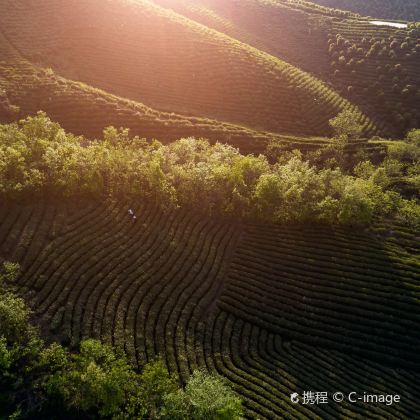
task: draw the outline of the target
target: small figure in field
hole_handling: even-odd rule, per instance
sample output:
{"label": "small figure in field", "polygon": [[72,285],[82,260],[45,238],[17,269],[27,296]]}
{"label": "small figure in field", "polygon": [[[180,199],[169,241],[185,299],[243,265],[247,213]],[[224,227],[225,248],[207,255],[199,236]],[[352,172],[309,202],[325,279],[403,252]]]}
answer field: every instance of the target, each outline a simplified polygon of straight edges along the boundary
{"label": "small figure in field", "polygon": [[129,209],[128,211],[129,215],[132,217],[132,221],[134,224],[137,220],[137,218],[132,209]]}

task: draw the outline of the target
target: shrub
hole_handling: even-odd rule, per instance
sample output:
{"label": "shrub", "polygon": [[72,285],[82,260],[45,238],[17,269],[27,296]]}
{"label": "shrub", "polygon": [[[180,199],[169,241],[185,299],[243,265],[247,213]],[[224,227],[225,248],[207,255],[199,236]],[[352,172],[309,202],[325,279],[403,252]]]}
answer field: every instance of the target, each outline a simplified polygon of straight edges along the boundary
{"label": "shrub", "polygon": [[358,121],[359,119],[359,114],[348,110],[343,111],[334,118],[330,120],[330,125],[334,131],[335,135],[339,137],[344,137],[348,139],[357,138],[362,132],[362,128]]}

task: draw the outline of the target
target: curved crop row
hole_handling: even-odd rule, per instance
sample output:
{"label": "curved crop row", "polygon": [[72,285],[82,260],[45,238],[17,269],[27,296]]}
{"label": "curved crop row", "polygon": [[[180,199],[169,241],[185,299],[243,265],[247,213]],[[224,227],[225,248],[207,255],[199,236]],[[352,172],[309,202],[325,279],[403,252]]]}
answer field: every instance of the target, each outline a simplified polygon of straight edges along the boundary
{"label": "curved crop row", "polygon": [[130,133],[150,140],[156,138],[165,143],[190,136],[206,138],[213,142],[219,141],[231,144],[245,153],[262,153],[268,142],[274,140],[291,148],[299,148],[303,150],[311,150],[330,143],[328,139],[290,136],[267,132],[255,131],[242,126],[203,118],[188,117],[177,114],[157,111],[140,103],[117,97],[89,86],[62,78],[51,71],[35,67],[21,57],[0,32],[0,51],[6,61],[0,61],[0,93],[4,92],[6,103],[3,109],[0,105],[0,120],[7,122],[43,110],[69,132],[85,135],[89,138],[101,138],[104,127],[111,126],[130,128]]}
{"label": "curved crop row", "polygon": [[335,87],[353,102],[358,104],[376,119],[386,122],[388,132],[399,134],[411,128],[416,128],[420,123],[420,112],[417,105],[420,98],[420,91],[418,87],[420,80],[418,69],[420,62],[419,56],[420,50],[420,28],[411,27],[398,29],[386,26],[380,26],[372,25],[368,20],[344,20],[342,21],[333,21],[328,36],[328,46],[330,66],[330,75]]}
{"label": "curved crop row", "polygon": [[[337,418],[342,416],[348,418],[382,418],[387,417],[404,418],[409,417],[419,409],[417,398],[419,374],[385,367],[377,362],[351,355],[293,341],[287,341],[277,335],[225,312],[221,311],[215,314],[209,319],[201,336],[201,342],[204,349],[204,355],[200,362],[211,371],[216,371],[230,380],[235,390],[243,396],[249,417],[272,418],[292,417],[303,418]],[[332,399],[334,392],[341,392],[347,396],[350,392],[378,394],[396,394],[401,396],[401,403],[390,406],[362,404],[353,404],[347,401],[337,404]],[[303,392],[328,392],[328,404],[303,404]],[[290,395],[295,392],[299,394],[301,404],[293,404],[290,400]]]}
{"label": "curved crop row", "polygon": [[[417,328],[420,322],[418,281],[420,270],[418,265],[399,258],[398,252],[391,252],[378,246],[373,238],[365,234],[351,235],[344,231],[310,228],[279,228],[275,230],[257,226],[248,226],[232,261],[228,282],[222,300],[224,309],[279,334],[314,345],[319,345],[359,354],[399,366],[419,367],[418,354],[420,343]],[[346,340],[337,340],[337,336],[345,336]]]}
{"label": "curved crop row", "polygon": [[[188,361],[187,354],[193,344],[197,325],[220,291],[231,247],[237,240],[238,230],[234,225],[193,217],[186,212],[176,211],[167,214],[149,203],[125,205],[110,203],[76,206],[69,204],[60,208],[49,204],[2,209],[0,226],[1,254],[3,258],[18,261],[23,269],[17,287],[27,298],[40,317],[50,324],[52,332],[75,345],[83,338],[94,336],[123,349],[138,364],[159,354],[165,356],[168,367],[182,378],[187,376],[192,369]],[[133,209],[137,217],[135,224],[128,213],[129,208]]]}
{"label": "curved crop row", "polygon": [[[170,370],[183,382],[194,369],[200,368],[219,373],[228,379],[243,399],[248,416],[258,418],[336,418],[342,416],[349,418],[411,418],[420,409],[415,396],[419,393],[418,338],[418,266],[397,247],[397,237],[407,237],[402,243],[408,250],[415,246],[402,228],[395,227],[394,240],[381,245],[369,235],[324,227],[239,226],[231,222],[198,217],[185,210],[165,212],[148,202],[120,203],[110,201],[102,203],[91,202],[0,206],[0,260],[18,261],[23,269],[16,285],[54,336],[74,345],[82,338],[95,337],[121,348],[137,365],[160,354]],[[336,404],[331,400],[333,392],[401,395],[401,403],[390,406],[348,403]],[[292,404],[289,396],[296,391],[302,399],[304,391],[329,392],[329,404]],[[138,219],[134,221],[128,209],[133,210]]]}
{"label": "curved crop row", "polygon": [[343,10],[348,10],[366,16],[371,16],[376,18],[389,19],[405,20],[420,21],[420,14],[419,5],[417,0],[371,0],[367,1],[363,0],[311,0],[315,3],[325,6]]}
{"label": "curved crop row", "polygon": [[318,14],[320,8],[315,6],[309,9],[297,4],[283,2],[255,0],[247,0],[239,2],[228,0],[155,0],[154,2],[171,9],[191,19],[268,53],[302,69],[320,77],[328,71],[328,61],[325,52],[326,34],[323,29],[324,21]]}
{"label": "curved crop row", "polygon": [[[79,0],[57,2],[49,0],[41,5],[35,1],[24,2],[3,0],[0,20],[4,34],[20,53],[30,61],[53,69],[59,74],[71,80],[79,80],[117,95],[139,101],[157,109],[227,121],[259,130],[298,135],[326,135],[330,133],[328,120],[352,105],[321,81],[277,58],[147,1],[96,1],[84,2]],[[371,128],[360,113],[360,120],[369,133]],[[95,25],[85,24],[92,21]]]}

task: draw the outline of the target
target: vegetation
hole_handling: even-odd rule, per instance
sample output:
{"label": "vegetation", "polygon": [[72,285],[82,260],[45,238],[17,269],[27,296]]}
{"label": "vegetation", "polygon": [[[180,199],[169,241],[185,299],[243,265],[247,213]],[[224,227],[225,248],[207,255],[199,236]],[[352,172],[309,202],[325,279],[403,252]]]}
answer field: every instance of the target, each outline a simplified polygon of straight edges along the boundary
{"label": "vegetation", "polygon": [[[102,140],[89,141],[64,132],[58,124],[51,122],[45,114],[40,113],[35,117],[29,117],[18,124],[2,125],[0,129],[1,164],[0,169],[0,194],[8,199],[38,194],[70,197],[76,195],[149,198],[164,206],[188,206],[209,214],[230,215],[274,222],[319,220],[331,223],[370,223],[374,216],[402,218],[411,223],[418,223],[418,206],[415,201],[410,202],[388,187],[387,173],[381,167],[372,169],[370,176],[361,176],[347,174],[337,166],[330,169],[318,169],[303,159],[299,152],[283,156],[278,163],[270,164],[264,156],[241,155],[236,149],[220,144],[212,146],[205,140],[183,139],[168,145],[163,145],[156,141],[149,143],[137,137],[130,138],[127,130],[106,129]],[[341,136],[356,135],[357,129],[348,125],[349,115],[343,114],[331,123]],[[418,177],[418,153],[415,147],[411,157],[410,176]],[[396,159],[386,160],[387,168]]]}
{"label": "vegetation", "polygon": [[[386,364],[413,369],[418,369],[418,355],[415,349],[419,343],[419,338],[413,326],[420,321],[418,302],[409,298],[417,295],[416,289],[419,266],[415,258],[407,258],[402,251],[391,253],[383,243],[374,243],[366,233],[354,233],[350,236],[344,229],[329,230],[315,226],[306,226],[304,231],[298,227],[279,227],[273,232],[273,227],[250,226],[245,229],[244,236],[232,262],[232,269],[225,292],[222,296],[222,308],[240,318],[275,332],[283,337],[313,345],[343,351],[380,361]],[[388,305],[385,290],[393,296],[392,304]],[[398,237],[400,228],[395,227],[392,235]],[[398,323],[393,322],[393,317],[398,317]],[[342,340],[336,340],[338,336],[346,337]],[[374,306],[375,314],[371,312]],[[343,253],[346,257],[340,258]]]}
{"label": "vegetation", "polygon": [[[0,419],[195,419],[224,420],[248,418],[413,418],[418,417],[420,326],[419,250],[420,220],[420,72],[420,28],[414,1],[304,0],[182,0],[46,1],[0,0]],[[400,404],[332,404],[336,391],[400,395]],[[363,13],[379,19],[413,19],[399,28],[373,24]],[[327,392],[329,404],[304,404],[303,393]],[[298,393],[300,404],[289,398]]]}
{"label": "vegetation", "polygon": [[268,142],[274,140],[288,147],[296,147],[304,149],[312,149],[329,143],[327,138],[305,138],[289,135],[253,130],[239,125],[201,117],[190,117],[172,112],[162,112],[138,102],[115,96],[82,83],[69,80],[49,71],[41,70],[22,58],[0,34],[0,47],[6,61],[0,63],[0,120],[5,122],[16,121],[22,116],[37,114],[38,109],[43,109],[71,133],[82,134],[89,138],[100,137],[104,127],[111,125],[130,128],[130,132],[151,139],[156,138],[165,143],[176,140],[184,136],[204,137],[213,142],[222,141],[238,147],[245,153],[260,153],[264,150]]}
{"label": "vegetation", "polygon": [[[0,209],[0,255],[21,264],[21,274],[15,282],[15,288],[35,311],[45,333],[76,349],[89,337],[114,347],[139,369],[160,354],[170,373],[187,383],[191,372],[202,369],[224,376],[243,400],[246,415],[263,418],[291,415],[298,417],[325,416],[325,406],[311,407],[291,404],[289,394],[315,388],[333,391],[339,387],[349,391],[359,388],[387,392],[391,389],[400,390],[403,402],[386,408],[345,404],[345,410],[364,417],[373,414],[407,418],[416,412],[417,403],[411,390],[418,388],[417,325],[419,321],[417,280],[419,273],[417,254],[416,230],[387,222],[373,226],[370,230],[318,226],[314,224],[273,226],[265,224],[242,224],[198,216],[194,210],[178,209],[164,212],[148,201],[62,200],[55,202],[38,199],[26,204],[8,204]],[[329,404],[331,416],[337,417],[343,407]],[[133,223],[127,209],[134,209],[138,221]],[[193,396],[180,395],[176,401],[192,401]]]}
{"label": "vegetation", "polygon": [[334,22],[328,36],[328,48],[330,59],[330,75],[335,87],[353,102],[358,104],[362,109],[370,108],[377,114],[376,119],[383,121],[386,127],[386,132],[398,135],[420,125],[420,114],[417,104],[420,97],[420,92],[418,88],[420,80],[416,70],[419,66],[418,43],[420,29],[417,24],[412,24],[406,29],[399,29],[388,27],[378,27],[371,24],[366,20]]}
{"label": "vegetation", "polygon": [[[2,50],[12,46],[20,61],[25,58],[24,63],[7,62],[6,81],[16,72],[28,68],[28,62],[42,68],[53,69],[56,74],[71,80],[82,80],[87,84],[125,98],[144,103],[156,110],[168,110],[177,114],[208,118],[247,127],[257,131],[265,131],[300,136],[329,135],[328,120],[343,110],[357,108],[319,79],[280,59],[186,18],[146,0],[103,2],[98,0],[65,5],[48,0],[40,8],[21,0],[15,1],[2,0],[2,13],[0,21],[5,36],[0,44]],[[73,108],[68,104],[63,111],[62,99],[45,96],[44,100],[26,84],[19,86],[24,92],[14,104],[23,108],[32,100],[38,102],[35,112],[46,107],[39,105],[39,101],[50,102],[48,112],[60,114],[60,121],[74,118],[74,112],[83,98],[75,98]],[[86,115],[98,115],[108,120],[101,128],[110,124],[129,126],[136,124],[134,114],[129,120],[126,109],[101,110],[100,103]],[[358,118],[367,134],[379,134],[375,123],[359,110]],[[121,113],[131,124],[114,124],[115,113]],[[55,81],[47,69],[50,84],[58,82],[59,86],[49,85],[54,90],[65,90],[59,81]],[[92,123],[93,117],[79,123],[79,129],[88,130]],[[73,20],[83,15],[86,19],[80,22],[77,30]],[[83,22],[97,21],[95,28]],[[120,27],[124,28],[124,37],[118,36]],[[83,35],[83,48],[78,40]],[[57,38],[56,33],[65,33]],[[168,124],[173,125],[168,117]]]}
{"label": "vegetation", "polygon": [[362,15],[385,19],[390,19],[416,21],[420,21],[420,14],[417,0],[372,0],[368,1],[360,0],[314,0],[314,3],[334,8],[348,10]]}
{"label": "vegetation", "polygon": [[[173,9],[182,14],[288,62],[312,74],[333,86],[335,91],[360,108],[375,124],[376,134],[391,136],[403,136],[408,129],[418,127],[420,123],[418,111],[418,86],[420,82],[417,69],[419,65],[418,44],[418,23],[409,23],[407,29],[372,25],[367,18],[341,9],[351,3],[362,14],[381,18],[381,13],[363,13],[363,9],[399,12],[414,11],[416,2],[380,1],[367,2],[349,1],[322,1],[316,2],[339,8],[333,9],[306,1],[257,1],[240,3],[228,0],[224,2],[212,0],[158,0],[159,4]],[[419,20],[407,17],[400,19]]]}
{"label": "vegetation", "polygon": [[216,376],[210,376],[203,371],[195,371],[187,383],[185,391],[179,388],[175,378],[170,376],[160,359],[146,364],[140,374],[135,372],[123,355],[117,356],[111,347],[91,339],[80,342],[80,353],[71,353],[58,343],[46,344],[40,337],[37,329],[30,324],[31,312],[23,301],[5,287],[4,281],[11,283],[16,280],[19,268],[18,264],[4,263],[0,283],[0,415],[12,418],[71,418],[76,415],[80,418],[102,418],[125,419],[155,418],[182,419],[237,419],[242,418],[241,402],[226,383]]}
{"label": "vegetation", "polygon": [[[350,167],[340,167],[348,143],[359,141],[351,114],[342,113],[330,122],[337,134],[327,156],[309,152],[307,162],[298,151],[280,153],[273,164],[264,156],[242,155],[233,147],[190,138],[166,145],[130,137],[128,130],[106,129],[102,140],[89,140],[69,134],[41,112],[35,117],[0,126],[0,181],[2,197],[7,204],[0,209],[0,256],[21,263],[21,274],[14,265],[7,265],[5,277],[33,308],[47,333],[79,352],[74,353],[56,344],[47,347],[35,332],[25,333],[19,325],[26,325],[30,313],[22,300],[4,291],[2,328],[1,364],[6,370],[3,386],[8,412],[23,416],[29,413],[63,413],[120,418],[137,416],[173,418],[211,418],[239,418],[240,402],[221,379],[203,377],[202,370],[223,375],[244,401],[245,415],[269,418],[290,414],[309,417],[312,412],[308,407],[287,402],[305,373],[284,339],[298,342],[298,357],[315,358],[319,373],[323,359],[334,370],[343,364],[353,372],[346,386],[361,387],[366,369],[377,384],[386,376],[395,389],[415,386],[418,338],[416,334],[418,290],[418,263],[415,257],[420,205],[409,194],[418,185],[419,131],[411,130],[404,141],[390,143],[387,155],[376,166],[362,156]],[[335,378],[320,378],[314,369],[302,383],[311,388],[313,381],[333,391],[338,384]],[[410,417],[414,402],[406,393],[405,404],[392,409],[395,416]],[[371,229],[356,234],[344,225],[365,224]],[[17,338],[20,351],[11,350],[10,336]],[[188,385],[181,391],[174,385],[173,376]],[[395,377],[390,366],[398,366],[401,376]],[[148,364],[161,354],[163,363]],[[355,408],[361,416],[367,413],[365,408]],[[130,208],[138,218],[135,222],[128,212]],[[322,221],[331,226],[321,226],[313,221]],[[135,374],[130,364],[142,372]],[[383,415],[381,407],[372,411]]]}

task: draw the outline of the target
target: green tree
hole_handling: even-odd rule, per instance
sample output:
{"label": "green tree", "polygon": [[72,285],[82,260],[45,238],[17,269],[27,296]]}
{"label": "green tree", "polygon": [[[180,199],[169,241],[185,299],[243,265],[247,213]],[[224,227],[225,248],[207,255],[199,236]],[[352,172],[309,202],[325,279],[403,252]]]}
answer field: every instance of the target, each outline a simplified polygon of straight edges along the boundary
{"label": "green tree", "polygon": [[148,417],[153,418],[157,418],[164,403],[165,396],[177,391],[178,387],[174,377],[169,374],[168,371],[161,360],[158,359],[147,364],[143,369],[140,376],[139,397]]}
{"label": "green tree", "polygon": [[92,410],[97,412],[104,417],[115,417],[119,415],[123,415],[128,401],[130,414],[138,416],[143,412],[139,398],[139,377],[124,358],[118,358],[111,347],[102,344],[95,340],[89,339],[81,342],[80,353],[71,356],[68,363],[63,370],[56,373],[47,380],[45,385],[50,397],[55,398],[59,396],[69,408],[87,412]]}
{"label": "green tree", "polygon": [[243,418],[243,413],[241,401],[227,383],[221,378],[217,376],[211,376],[202,371],[196,370],[192,375],[188,381],[185,389],[169,394],[165,398],[165,405],[162,411],[162,417],[169,419],[219,420],[233,420]]}
{"label": "green tree", "polygon": [[420,147],[420,129],[412,129],[407,133],[406,140],[407,142],[415,145],[418,147]]}
{"label": "green tree", "polygon": [[353,111],[348,110],[344,110],[338,114],[335,118],[332,118],[329,122],[330,126],[333,130],[334,134],[337,139],[342,141],[353,140],[359,138],[363,131],[363,128],[359,121],[360,119],[360,113]]}

